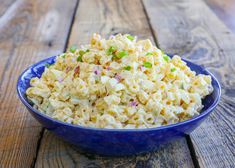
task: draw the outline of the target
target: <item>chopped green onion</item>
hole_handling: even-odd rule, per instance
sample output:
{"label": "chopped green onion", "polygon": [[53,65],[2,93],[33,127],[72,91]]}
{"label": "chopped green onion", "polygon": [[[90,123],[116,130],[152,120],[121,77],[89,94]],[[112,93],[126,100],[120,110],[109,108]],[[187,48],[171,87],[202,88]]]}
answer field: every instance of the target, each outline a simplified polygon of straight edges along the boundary
{"label": "chopped green onion", "polygon": [[114,52],[117,48],[113,46],[110,46],[109,50],[108,48],[109,52]]}
{"label": "chopped green onion", "polygon": [[77,61],[80,62],[82,62],[82,56],[81,55],[77,57]]}
{"label": "chopped green onion", "polygon": [[46,62],[45,67],[49,68],[51,65],[47,63]]}
{"label": "chopped green onion", "polygon": [[86,52],[82,50],[80,50],[79,53],[80,56],[83,56]]}
{"label": "chopped green onion", "polygon": [[79,55],[82,56],[88,52],[90,52],[90,50],[88,49],[85,51],[81,50],[79,51]]}
{"label": "chopped green onion", "polygon": [[113,61],[114,60],[117,58],[115,55],[113,55],[111,60]]}
{"label": "chopped green onion", "polygon": [[60,55],[62,58],[65,58],[66,54],[64,53]]}
{"label": "chopped green onion", "polygon": [[152,67],[152,63],[148,62],[144,62],[143,65],[143,66],[147,68],[151,68]]}
{"label": "chopped green onion", "polygon": [[148,56],[152,56],[153,54],[154,53],[149,52],[145,55]]}
{"label": "chopped green onion", "polygon": [[177,71],[176,70],[176,68],[171,68],[171,72]]}
{"label": "chopped green onion", "polygon": [[82,56],[86,53],[90,51],[88,48],[86,51],[80,50],[79,52],[79,56],[77,57],[77,61],[80,62],[82,62]]}
{"label": "chopped green onion", "polygon": [[118,52],[116,56],[117,58],[121,58],[127,56],[128,56],[128,52],[126,51],[121,51],[119,52]]}
{"label": "chopped green onion", "polygon": [[131,66],[128,66],[124,67],[124,69],[130,71],[131,70]]}
{"label": "chopped green onion", "polygon": [[132,41],[135,39],[133,36],[129,35],[127,35],[127,38]]}
{"label": "chopped green onion", "polygon": [[74,53],[76,51],[77,47],[76,46],[72,46],[70,49],[70,52]]}
{"label": "chopped green onion", "polygon": [[170,59],[169,56],[165,55],[164,54],[163,58],[167,63]]}
{"label": "chopped green onion", "polygon": [[110,47],[106,52],[107,55],[112,55],[115,50],[117,50],[117,48],[113,46],[110,46]]}

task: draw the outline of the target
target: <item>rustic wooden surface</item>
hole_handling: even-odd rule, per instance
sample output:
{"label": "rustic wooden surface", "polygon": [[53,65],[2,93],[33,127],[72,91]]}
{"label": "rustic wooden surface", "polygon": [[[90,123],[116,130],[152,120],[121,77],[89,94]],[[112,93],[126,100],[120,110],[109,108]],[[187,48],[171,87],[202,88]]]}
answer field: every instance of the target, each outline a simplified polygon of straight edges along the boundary
{"label": "rustic wooden surface", "polygon": [[[111,158],[95,156],[91,157],[82,154],[75,150],[74,147],[63,141],[50,133],[46,132],[43,137],[43,140],[40,147],[36,165],[36,167],[65,167],[69,166],[76,167],[88,167],[92,165],[94,167],[113,167],[117,166],[122,167],[155,167],[153,166],[162,167],[176,167],[178,166],[188,168],[193,167],[192,161],[186,140],[184,139],[168,144],[168,147],[162,148],[156,152],[145,155],[139,156],[116,158],[115,159]],[[69,45],[76,44],[84,44],[88,43],[91,36],[91,32],[98,32],[107,36],[119,32],[135,34],[140,34],[142,38],[152,38],[151,31],[143,9],[142,3],[138,0],[121,0],[115,1],[103,0],[105,1],[96,0],[88,1],[84,0],[80,0],[69,41]],[[50,142],[52,143],[45,143]]]}
{"label": "rustic wooden surface", "polygon": [[235,33],[235,0],[205,0],[205,1],[207,4],[215,13],[220,19],[223,23],[224,22],[227,27],[234,33]]}
{"label": "rustic wooden surface", "polygon": [[[235,0],[220,1],[216,0],[182,0],[178,1],[170,0],[119,0],[115,1],[103,0],[47,0],[43,1],[37,0],[33,1],[27,0],[0,0],[0,106],[0,167],[84,167],[194,167],[235,167],[235,115],[235,88],[235,67],[234,47],[235,41],[235,28],[234,24],[235,16]],[[15,91],[16,81],[21,71],[29,65],[43,58],[60,53],[68,46],[75,44],[83,44],[88,43],[92,32],[98,32],[105,36],[121,32],[137,35],[141,38],[149,38],[168,53],[181,55],[197,63],[202,64],[214,73],[221,83],[223,91],[221,101],[216,109],[205,122],[189,136],[161,147],[158,151],[138,156],[110,158],[79,152],[76,147],[65,142],[48,131],[44,131],[38,122],[34,120],[19,101]]]}
{"label": "rustic wooden surface", "polygon": [[[168,0],[167,1],[163,0],[156,1],[152,0],[145,0],[144,4],[148,12],[149,18],[154,31],[158,38],[159,45],[168,53],[174,53],[182,55],[193,61],[203,65],[212,72],[219,80],[222,86],[222,97],[220,102],[214,113],[212,113],[208,119],[190,135],[192,145],[196,155],[197,161],[197,165],[201,167],[234,167],[235,159],[235,131],[235,104],[235,92],[234,88],[235,80],[235,67],[234,69],[235,62],[234,51],[235,37],[221,21],[216,16],[202,0],[184,0],[180,1]],[[171,18],[170,21],[166,19]]]}
{"label": "rustic wooden surface", "polygon": [[58,54],[63,51],[66,42],[66,38],[69,32],[76,1],[70,1],[70,3],[66,3],[66,0],[51,0],[43,3],[39,0],[35,1],[28,1],[18,0],[9,2],[1,3],[0,12],[1,16],[0,21],[0,74],[0,115],[0,167],[19,167],[23,168],[33,166],[37,153],[37,145],[39,142],[41,135],[41,127],[26,110],[19,101],[16,94],[16,82],[20,72],[28,66],[33,63],[50,55]]}

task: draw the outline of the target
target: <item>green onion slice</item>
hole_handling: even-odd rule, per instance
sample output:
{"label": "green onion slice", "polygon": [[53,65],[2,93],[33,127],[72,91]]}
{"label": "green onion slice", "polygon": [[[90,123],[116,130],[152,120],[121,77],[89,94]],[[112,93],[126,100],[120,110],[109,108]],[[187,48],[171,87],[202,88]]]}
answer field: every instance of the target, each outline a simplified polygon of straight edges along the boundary
{"label": "green onion slice", "polygon": [[129,35],[125,36],[131,41],[133,41],[135,38],[133,36]]}
{"label": "green onion slice", "polygon": [[77,47],[73,45],[70,49],[70,52],[74,53],[76,51]]}
{"label": "green onion slice", "polygon": [[171,68],[171,72],[177,71],[176,70],[176,68]]}
{"label": "green onion slice", "polygon": [[150,52],[148,52],[147,54],[146,52],[146,56],[152,56],[154,54]]}
{"label": "green onion slice", "polygon": [[143,66],[147,68],[151,68],[152,67],[152,63],[148,62],[144,62],[143,65]]}
{"label": "green onion slice", "polygon": [[170,59],[170,57],[166,55],[164,55],[163,58],[167,63]]}
{"label": "green onion slice", "polygon": [[116,57],[118,58],[122,58],[126,56],[128,56],[128,52],[126,51],[121,51],[117,53]]}
{"label": "green onion slice", "polygon": [[124,67],[124,69],[130,71],[131,70],[131,66],[128,66]]}
{"label": "green onion slice", "polygon": [[82,62],[82,56],[81,55],[77,57],[77,61],[80,62]]}
{"label": "green onion slice", "polygon": [[116,52],[117,48],[114,46],[110,46],[108,50],[106,52],[107,55],[112,55],[115,50]]}

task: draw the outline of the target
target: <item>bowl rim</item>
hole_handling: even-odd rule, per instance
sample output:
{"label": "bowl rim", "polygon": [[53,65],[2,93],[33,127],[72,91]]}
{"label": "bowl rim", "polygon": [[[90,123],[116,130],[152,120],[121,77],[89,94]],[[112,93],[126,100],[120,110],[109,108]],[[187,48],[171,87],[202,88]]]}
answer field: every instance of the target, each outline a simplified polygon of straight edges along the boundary
{"label": "bowl rim", "polygon": [[22,78],[26,72],[27,71],[31,69],[40,64],[45,63],[56,58],[58,56],[52,56],[35,63],[30,66],[23,71],[18,78],[17,83],[17,92],[20,99],[23,104],[29,109],[33,112],[42,117],[56,124],[59,124],[64,125],[70,127],[88,130],[93,131],[112,132],[139,132],[154,131],[168,129],[181,126],[195,121],[205,117],[207,115],[218,105],[221,95],[221,88],[220,84],[214,75],[208,70],[202,66],[194,63],[184,58],[180,58],[187,63],[189,62],[190,63],[201,68],[204,72],[208,73],[212,78],[218,86],[218,94],[215,99],[212,105],[208,107],[209,108],[203,111],[198,115],[190,119],[172,124],[157,127],[147,128],[137,128],[133,129],[117,128],[102,128],[90,127],[79,125],[72,124],[68,123],[58,120],[54,119],[51,117],[43,113],[32,107],[24,97],[21,92],[20,89],[19,85]]}

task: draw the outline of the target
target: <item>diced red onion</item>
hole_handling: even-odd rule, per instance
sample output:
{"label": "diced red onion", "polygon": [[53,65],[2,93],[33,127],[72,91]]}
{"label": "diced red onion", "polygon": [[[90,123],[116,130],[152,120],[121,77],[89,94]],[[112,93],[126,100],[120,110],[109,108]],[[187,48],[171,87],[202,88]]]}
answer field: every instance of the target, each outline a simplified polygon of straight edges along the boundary
{"label": "diced red onion", "polygon": [[72,61],[73,62],[77,61],[76,60],[73,56]]}
{"label": "diced red onion", "polygon": [[145,71],[147,69],[143,66],[141,66],[140,69],[141,71]]}
{"label": "diced red onion", "polygon": [[130,106],[135,107],[139,104],[135,101],[131,101],[130,104]]}
{"label": "diced red onion", "polygon": [[109,39],[113,39],[115,36],[114,35],[110,35]]}
{"label": "diced red onion", "polygon": [[59,78],[58,81],[59,83],[63,82],[64,79],[63,78]]}
{"label": "diced red onion", "polygon": [[120,75],[116,74],[114,78],[120,82],[122,78]]}
{"label": "diced red onion", "polygon": [[99,70],[95,70],[94,72],[96,75],[100,75],[100,71]]}
{"label": "diced red onion", "polygon": [[154,122],[155,124],[157,121],[157,117],[155,117]]}

